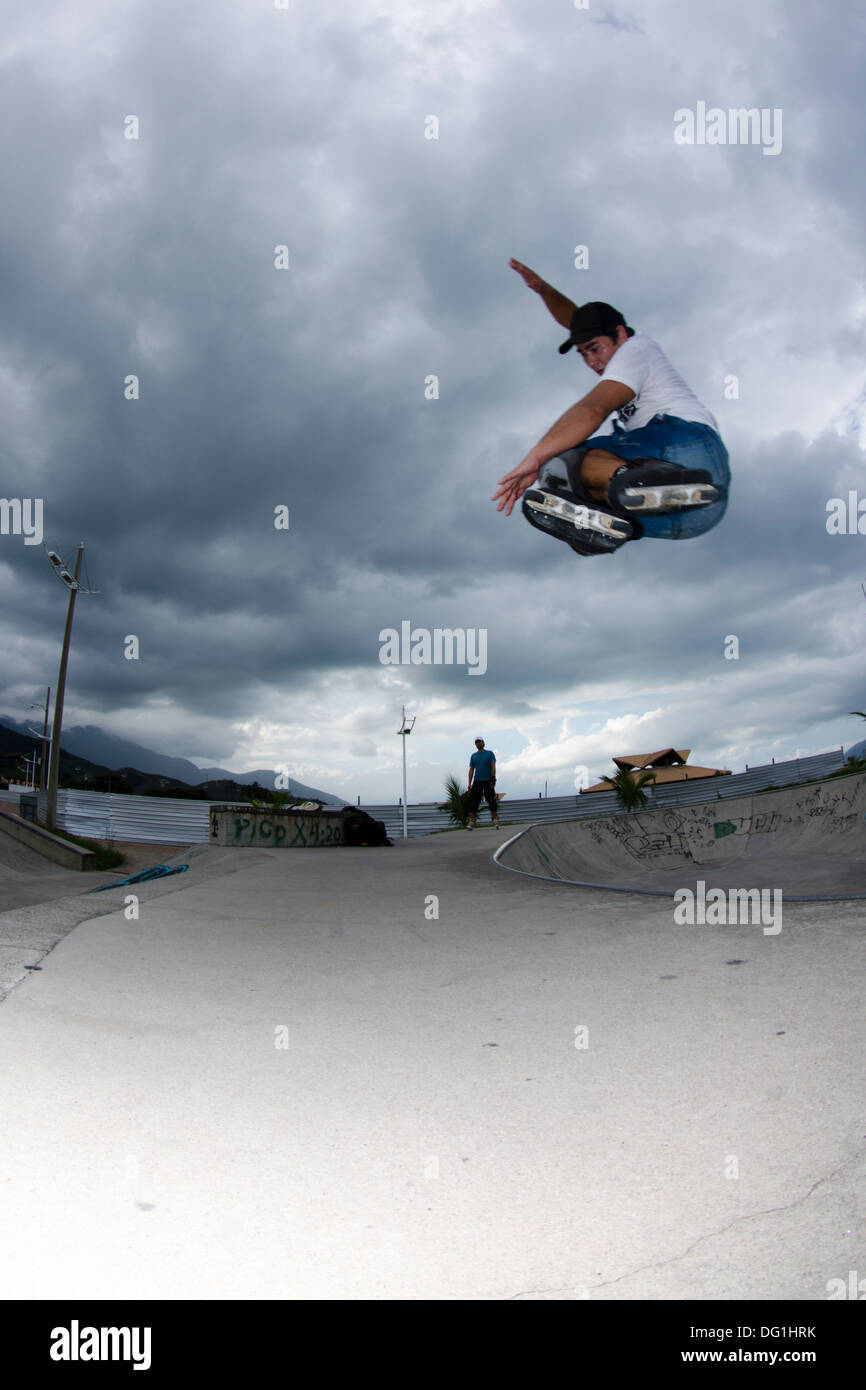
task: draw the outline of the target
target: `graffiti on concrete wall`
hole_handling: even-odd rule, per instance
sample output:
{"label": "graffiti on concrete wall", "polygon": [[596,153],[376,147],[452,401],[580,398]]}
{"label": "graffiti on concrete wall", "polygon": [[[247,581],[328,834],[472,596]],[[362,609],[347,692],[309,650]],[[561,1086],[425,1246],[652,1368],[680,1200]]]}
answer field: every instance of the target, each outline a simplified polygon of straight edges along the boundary
{"label": "graffiti on concrete wall", "polygon": [[687,819],[677,812],[667,811],[662,813],[632,813],[627,817],[610,818],[591,824],[592,838],[600,845],[609,837],[615,839],[626,852],[639,861],[661,858],[669,854],[688,859],[692,858],[695,829],[694,819]]}
{"label": "graffiti on concrete wall", "polygon": [[736,817],[732,820],[712,822],[712,828],[715,839],[721,839],[731,835],[753,835],[774,833],[784,825],[794,823],[794,818],[781,816],[775,812],[762,812],[746,817]]}
{"label": "graffiti on concrete wall", "polygon": [[836,821],[842,824],[850,823],[860,816],[859,803],[861,797],[857,795],[862,786],[861,779],[845,778],[832,787],[825,784],[818,785],[804,798],[803,805],[804,816],[809,819],[832,817]]}
{"label": "graffiti on concrete wall", "polygon": [[212,815],[211,838],[218,838],[220,831],[220,814],[227,819],[228,831],[223,843],[233,846],[255,846],[271,848],[290,847],[314,847],[340,845],[343,841],[343,822],[339,816],[293,815],[274,817],[237,811],[226,816],[225,812]]}
{"label": "graffiti on concrete wall", "polygon": [[748,815],[733,814],[734,801],[722,809],[717,802],[685,808],[681,812],[672,810],[639,812],[600,819],[588,824],[591,839],[600,846],[614,839],[626,853],[639,861],[658,861],[670,856],[691,860],[704,855],[712,843],[729,839],[732,847],[736,839],[795,831],[817,820],[832,821],[834,830],[843,830],[862,817],[863,779],[846,778],[835,785],[823,783],[803,788],[801,794],[788,802],[786,811],[753,810]]}

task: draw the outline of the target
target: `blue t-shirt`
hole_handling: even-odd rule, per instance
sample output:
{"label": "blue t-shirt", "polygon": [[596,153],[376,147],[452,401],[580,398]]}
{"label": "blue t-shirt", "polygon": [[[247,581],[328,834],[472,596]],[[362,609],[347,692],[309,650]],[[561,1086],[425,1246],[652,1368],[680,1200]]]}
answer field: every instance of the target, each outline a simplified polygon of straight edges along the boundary
{"label": "blue t-shirt", "polygon": [[474,780],[483,781],[492,780],[492,766],[495,761],[495,753],[488,748],[471,754],[470,765],[474,770]]}

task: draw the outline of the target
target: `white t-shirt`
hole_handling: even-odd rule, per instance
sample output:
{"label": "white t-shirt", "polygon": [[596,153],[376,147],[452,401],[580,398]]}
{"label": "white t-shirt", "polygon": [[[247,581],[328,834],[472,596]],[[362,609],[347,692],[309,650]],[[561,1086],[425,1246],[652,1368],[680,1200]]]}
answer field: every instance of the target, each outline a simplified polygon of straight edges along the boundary
{"label": "white t-shirt", "polygon": [[598,379],[618,381],[635,391],[635,397],[617,412],[617,418],[621,426],[629,431],[643,427],[657,414],[665,414],[705,424],[718,431],[718,425],[712,414],[706,409],[672,365],[658,344],[647,336],[637,332],[617,349]]}

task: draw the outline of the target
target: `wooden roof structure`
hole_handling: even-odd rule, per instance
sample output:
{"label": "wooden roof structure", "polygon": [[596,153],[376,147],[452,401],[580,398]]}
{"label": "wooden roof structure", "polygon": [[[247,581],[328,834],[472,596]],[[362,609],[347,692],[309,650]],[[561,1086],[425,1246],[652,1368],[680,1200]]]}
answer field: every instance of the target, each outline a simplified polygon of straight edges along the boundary
{"label": "wooden roof structure", "polygon": [[[617,768],[630,773],[652,770],[655,774],[654,785],[726,775],[732,775],[729,769],[708,768],[686,763],[692,750],[669,747],[651,753],[632,755],[617,755],[612,759]],[[583,793],[610,790],[610,784],[603,781],[583,789]]]}

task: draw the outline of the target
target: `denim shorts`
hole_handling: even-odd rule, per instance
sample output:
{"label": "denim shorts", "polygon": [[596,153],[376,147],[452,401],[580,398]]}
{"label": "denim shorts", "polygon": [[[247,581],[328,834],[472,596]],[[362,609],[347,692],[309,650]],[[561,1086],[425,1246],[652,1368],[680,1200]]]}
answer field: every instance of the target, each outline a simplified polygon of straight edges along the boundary
{"label": "denim shorts", "polygon": [[723,495],[718,502],[677,513],[639,518],[646,538],[683,539],[706,533],[720,521],[727,508],[730,474],[728,453],[718,433],[708,425],[658,413],[643,427],[627,432],[615,421],[612,434],[593,436],[582,445],[581,449],[596,448],[608,451],[626,460],[645,459],[661,459],[687,468],[702,469],[709,473],[713,483]]}

